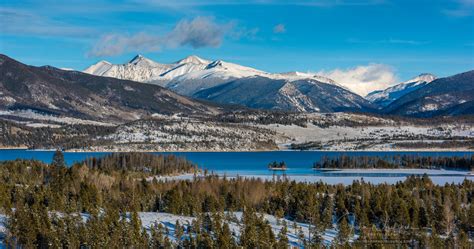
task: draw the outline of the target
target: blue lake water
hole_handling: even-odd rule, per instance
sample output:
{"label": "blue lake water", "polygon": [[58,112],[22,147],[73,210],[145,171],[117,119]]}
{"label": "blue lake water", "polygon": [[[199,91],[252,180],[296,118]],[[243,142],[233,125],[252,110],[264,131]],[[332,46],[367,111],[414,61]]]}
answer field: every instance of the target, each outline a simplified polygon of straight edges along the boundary
{"label": "blue lake water", "polygon": [[[314,171],[312,168],[313,163],[319,161],[323,156],[334,157],[342,155],[353,156],[380,156],[407,155],[430,156],[434,157],[441,156],[456,156],[461,157],[474,155],[473,151],[459,152],[336,152],[314,151],[272,151],[270,152],[156,152],[152,154],[173,154],[188,159],[200,167],[219,174],[236,175],[272,175],[276,174],[295,175],[314,175],[337,176],[365,176],[366,173],[352,173],[322,172]],[[50,164],[54,151],[16,150],[0,150],[0,161],[5,160],[13,160],[18,158],[25,159],[36,159]],[[109,153],[107,152],[64,152],[66,163],[71,166],[74,162],[79,162],[91,157],[100,157]],[[287,165],[288,169],[284,172],[269,171],[266,165],[273,161],[284,161]],[[371,176],[405,176],[409,173],[398,172],[388,173],[390,172],[372,172]],[[450,176],[452,172],[445,175]]]}

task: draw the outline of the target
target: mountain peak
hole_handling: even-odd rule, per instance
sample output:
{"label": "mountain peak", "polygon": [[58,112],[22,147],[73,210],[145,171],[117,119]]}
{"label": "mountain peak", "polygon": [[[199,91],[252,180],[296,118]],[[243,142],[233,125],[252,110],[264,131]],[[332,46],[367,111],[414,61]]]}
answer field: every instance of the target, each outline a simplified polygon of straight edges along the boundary
{"label": "mountain peak", "polygon": [[185,58],[178,61],[177,64],[193,63],[194,64],[209,64],[209,61],[206,60],[199,57],[195,55],[190,55]]}
{"label": "mountain peak", "polygon": [[92,65],[84,70],[85,73],[97,75],[101,75],[112,67],[112,65],[110,62],[103,60],[102,60]]}
{"label": "mountain peak", "polygon": [[97,63],[94,65],[111,65],[111,63],[105,60],[102,60]]}
{"label": "mountain peak", "polygon": [[286,79],[291,80],[306,79],[310,79],[318,81],[324,83],[330,84],[337,85],[341,87],[341,85],[340,85],[333,80],[329,78],[319,75],[311,73],[307,73],[296,71],[293,71],[289,72],[276,74]]}
{"label": "mountain peak", "polygon": [[429,83],[436,79],[437,77],[435,75],[428,73],[423,73],[411,79],[404,82],[404,83],[419,82],[424,82]]}
{"label": "mountain peak", "polygon": [[423,73],[415,77],[406,81],[390,87],[386,89],[372,92],[367,95],[365,98],[372,102],[380,105],[384,107],[387,106],[399,98],[428,84],[438,78],[432,74],[427,73]]}
{"label": "mountain peak", "polygon": [[130,63],[134,64],[139,62],[143,60],[143,59],[147,59],[143,56],[144,55],[138,54],[132,58],[129,62]]}
{"label": "mountain peak", "polygon": [[133,59],[128,62],[128,64],[134,65],[137,66],[151,68],[156,67],[160,67],[163,65],[150,59],[140,54],[137,54]]}

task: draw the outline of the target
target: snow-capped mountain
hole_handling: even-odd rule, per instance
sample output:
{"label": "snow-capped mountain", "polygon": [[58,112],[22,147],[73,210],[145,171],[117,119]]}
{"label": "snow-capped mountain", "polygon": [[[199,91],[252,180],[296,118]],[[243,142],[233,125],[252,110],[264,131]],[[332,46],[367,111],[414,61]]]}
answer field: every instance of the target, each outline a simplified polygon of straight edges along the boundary
{"label": "snow-capped mountain", "polygon": [[[0,111],[11,111],[24,110],[46,115],[61,116],[105,122],[120,122],[133,120],[155,114],[172,115],[178,113],[189,115],[213,115],[220,112],[223,108],[212,104],[206,103],[182,96],[160,86],[107,77],[100,77],[75,71],[68,71],[48,66],[36,67],[23,64],[0,53]],[[152,62],[138,58],[131,63],[151,65]],[[108,67],[107,63],[101,63],[94,69],[101,71]]]}
{"label": "snow-capped mountain", "polygon": [[153,61],[140,55],[138,55],[126,64],[112,64],[106,61],[101,61],[84,70],[85,73],[101,76],[105,76],[136,81],[140,82],[157,84],[168,88],[178,93],[190,96],[199,91],[232,81],[232,80],[256,76],[260,76],[272,79],[282,79],[290,81],[305,79],[310,79],[329,84],[340,85],[330,79],[314,74],[297,72],[279,73],[270,73],[249,67],[244,66],[219,60],[212,61],[203,59],[193,55],[169,64],[164,64]]}
{"label": "snow-capped mountain", "polygon": [[227,104],[236,104],[258,109],[266,109],[299,112],[326,112],[349,111],[364,111],[373,110],[374,106],[369,102],[360,96],[336,85],[324,83],[311,78],[293,79],[272,78],[259,76],[237,79],[227,83],[200,91],[194,94],[193,97]]}
{"label": "snow-capped mountain", "polygon": [[383,109],[383,113],[387,113],[399,115],[428,117],[438,115],[455,115],[470,114],[474,113],[474,70],[443,78],[435,79],[430,83],[424,85],[413,91],[402,96]]}
{"label": "snow-capped mountain", "polygon": [[113,64],[109,62],[105,61],[101,61],[87,68],[84,72],[87,73],[99,76],[104,76],[116,78],[141,82],[149,82],[163,77],[163,73],[164,74],[173,68],[173,65],[163,64],[158,63],[146,58],[141,55],[137,55],[131,60],[127,63],[123,64]]}
{"label": "snow-capped mountain", "polygon": [[178,75],[167,82],[164,86],[178,93],[190,96],[198,91],[219,85],[230,81],[236,79],[260,75],[268,75],[265,72],[255,69],[219,60],[207,64],[204,68],[191,71]]}
{"label": "snow-capped mountain", "polygon": [[436,76],[429,74],[421,74],[416,77],[388,88],[384,90],[380,90],[374,91],[368,94],[365,98],[373,103],[378,105],[382,107],[386,107],[387,106],[399,98],[430,83],[436,79]]}

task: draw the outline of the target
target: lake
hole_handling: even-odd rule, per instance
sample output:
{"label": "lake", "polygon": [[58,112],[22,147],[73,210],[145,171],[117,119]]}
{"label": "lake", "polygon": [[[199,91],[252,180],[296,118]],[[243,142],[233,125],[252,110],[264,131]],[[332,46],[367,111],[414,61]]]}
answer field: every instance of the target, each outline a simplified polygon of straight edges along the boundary
{"label": "lake", "polygon": [[[201,167],[220,175],[251,177],[257,177],[270,180],[276,177],[287,177],[294,180],[312,182],[321,180],[330,183],[349,183],[356,179],[362,178],[375,184],[384,182],[393,183],[404,179],[410,175],[421,175],[425,173],[429,175],[435,183],[441,184],[454,182],[458,183],[466,179],[474,180],[473,176],[468,175],[466,171],[424,170],[362,170],[354,171],[348,170],[328,172],[314,171],[311,166],[325,156],[336,157],[341,155],[354,156],[380,156],[407,155],[430,156],[434,157],[441,156],[472,156],[474,152],[470,151],[460,152],[419,152],[356,152],[300,151],[271,151],[269,152],[156,152],[152,154],[175,155],[186,158]],[[18,159],[35,159],[47,163],[51,162],[54,151],[44,151],[13,149],[11,150],[0,150],[0,161]],[[90,157],[102,157],[110,152],[65,152],[64,156],[68,166]],[[267,165],[273,161],[285,161],[288,167],[286,171],[277,172],[268,170]]]}

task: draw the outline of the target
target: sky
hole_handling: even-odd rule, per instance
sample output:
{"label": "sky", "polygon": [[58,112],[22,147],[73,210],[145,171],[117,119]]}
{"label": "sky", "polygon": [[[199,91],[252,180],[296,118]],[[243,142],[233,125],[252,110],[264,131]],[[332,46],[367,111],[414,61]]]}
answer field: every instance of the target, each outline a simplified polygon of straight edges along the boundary
{"label": "sky", "polygon": [[297,71],[318,73],[330,77],[362,95],[377,89],[381,89],[423,73],[431,73],[443,77],[474,69],[474,0],[290,0],[189,0],[173,1],[151,0],[64,1],[44,0],[40,1],[0,0],[0,52],[24,63],[38,66],[44,65],[81,70],[103,59],[115,63],[126,63],[138,53],[161,63],[171,63],[192,54],[209,60],[219,59],[271,72]]}

